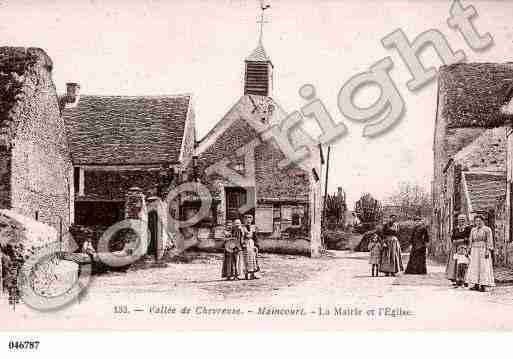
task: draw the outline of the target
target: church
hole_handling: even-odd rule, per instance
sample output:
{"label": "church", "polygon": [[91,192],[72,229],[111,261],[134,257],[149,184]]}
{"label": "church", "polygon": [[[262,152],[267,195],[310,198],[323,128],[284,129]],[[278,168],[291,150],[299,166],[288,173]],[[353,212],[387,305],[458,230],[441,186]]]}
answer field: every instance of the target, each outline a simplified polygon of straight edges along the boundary
{"label": "church", "polygon": [[[252,214],[259,236],[259,245],[263,251],[319,255],[321,246],[321,215],[322,207],[321,180],[323,156],[321,146],[313,141],[299,128],[290,134],[294,147],[307,146],[310,156],[301,162],[281,165],[288,160],[273,138],[262,139],[262,133],[271,126],[280,124],[288,116],[273,96],[273,64],[266,52],[260,38],[256,47],[244,61],[243,93],[228,112],[203,138],[196,143],[194,155],[194,173],[198,174],[197,180],[206,184],[210,190],[212,201],[211,215],[197,225],[198,247],[220,246],[224,239],[224,225],[246,214]],[[183,204],[184,213],[195,213],[199,207],[200,197]]]}

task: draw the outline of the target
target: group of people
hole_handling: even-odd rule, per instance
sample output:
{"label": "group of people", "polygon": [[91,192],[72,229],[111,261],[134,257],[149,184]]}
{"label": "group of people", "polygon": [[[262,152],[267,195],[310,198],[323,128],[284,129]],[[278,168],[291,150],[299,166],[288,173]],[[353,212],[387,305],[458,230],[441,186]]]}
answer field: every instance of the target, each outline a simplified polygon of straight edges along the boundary
{"label": "group of people", "polygon": [[[387,223],[374,234],[368,246],[370,256],[371,272],[372,276],[379,276],[380,272],[388,276],[393,276],[404,270],[401,254],[401,246],[398,239],[399,227],[396,216],[392,215]],[[411,235],[411,247],[410,258],[405,273],[410,274],[427,274],[426,259],[426,251],[429,238],[427,227],[424,224],[421,217],[417,216],[415,220],[416,223]]]}
{"label": "group of people", "polygon": [[466,215],[459,215],[456,227],[454,229],[452,237],[452,245],[447,265],[446,272],[448,279],[452,281],[455,287],[467,286],[472,290],[486,291],[495,286],[492,260],[493,244],[493,237],[491,229],[485,225],[484,218],[480,215],[474,216],[474,226],[472,227],[467,224]]}
{"label": "group of people", "polygon": [[403,265],[401,255],[401,249],[399,241],[397,237],[399,232],[399,225],[396,216],[392,215],[389,222],[386,223],[374,233],[369,243],[368,247],[370,255],[369,263],[371,264],[371,268],[372,276],[379,276],[380,272],[385,274],[387,276],[394,276],[399,272],[403,270]]}
{"label": "group of people", "polygon": [[231,225],[228,225],[224,247],[224,257],[222,269],[222,278],[229,280],[233,280],[244,279],[248,280],[257,279],[255,273],[259,271],[258,254],[259,249],[256,237],[256,227],[252,224],[253,220],[253,215],[248,214],[244,216],[244,225],[240,219],[235,219]]}
{"label": "group of people", "polygon": [[[474,225],[469,227],[465,215],[459,215],[457,223],[452,236],[452,245],[446,269],[447,278],[452,281],[456,288],[466,286],[473,290],[486,291],[495,286],[493,267],[493,237],[492,230],[486,225],[483,217],[477,213],[474,217]],[[380,272],[388,276],[393,276],[404,269],[401,257],[401,247],[398,239],[399,227],[396,218],[393,214],[388,222],[381,229],[377,230],[369,244],[371,270],[372,276],[379,276]],[[411,248],[409,261],[405,271],[406,274],[427,274],[426,259],[427,245],[429,241],[428,229],[420,217],[415,217],[415,225],[410,238]]]}

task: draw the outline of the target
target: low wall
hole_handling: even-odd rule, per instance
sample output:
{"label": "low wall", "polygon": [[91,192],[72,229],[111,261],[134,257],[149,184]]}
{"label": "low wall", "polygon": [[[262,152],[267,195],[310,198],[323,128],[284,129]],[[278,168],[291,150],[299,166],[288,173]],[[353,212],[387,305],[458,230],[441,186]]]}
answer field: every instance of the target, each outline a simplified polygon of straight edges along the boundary
{"label": "low wall", "polygon": [[[306,238],[297,237],[289,238],[273,238],[261,234],[257,234],[258,242],[261,252],[283,254],[296,254],[308,256],[310,255],[311,247],[310,241]],[[198,237],[198,230],[194,228],[194,235],[198,239],[198,243],[195,247],[200,250],[207,251],[222,251],[224,244],[224,235],[218,232],[217,236],[214,236],[213,231],[199,230],[200,234]]]}

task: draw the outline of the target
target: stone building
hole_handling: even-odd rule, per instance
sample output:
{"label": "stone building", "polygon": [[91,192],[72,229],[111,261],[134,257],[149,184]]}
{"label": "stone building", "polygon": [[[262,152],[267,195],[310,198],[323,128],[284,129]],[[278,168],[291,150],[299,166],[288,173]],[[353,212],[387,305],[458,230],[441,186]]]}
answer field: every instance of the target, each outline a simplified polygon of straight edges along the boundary
{"label": "stone building", "polygon": [[[307,145],[311,156],[299,163],[293,163],[282,168],[280,164],[288,160],[274,140],[262,139],[262,133],[271,126],[282,122],[287,115],[272,96],[274,67],[261,42],[257,47],[244,62],[245,70],[243,95],[228,112],[197,145],[195,152],[197,159],[196,172],[200,174],[200,181],[209,187],[213,199],[210,217],[197,226],[198,238],[202,247],[220,246],[223,241],[225,223],[241,217],[245,213],[253,214],[259,235],[260,248],[269,251],[318,255],[320,250],[321,192],[321,147],[300,130],[291,135],[294,146]],[[198,207],[200,198],[187,204],[193,209]],[[229,171],[238,175],[230,176]]]}
{"label": "stone building", "polygon": [[510,227],[503,222],[504,211],[500,205],[506,196],[507,186],[506,176],[507,168],[507,130],[504,126],[505,116],[501,111],[513,80],[513,64],[474,63],[445,66],[440,69],[438,81],[438,99],[433,147],[434,157],[434,177],[432,185],[433,205],[432,231],[433,245],[436,254],[443,256],[447,254],[450,247],[450,238],[457,214],[463,213],[470,221],[476,213],[484,214],[495,233],[496,247],[510,240],[506,233]]}
{"label": "stone building", "polygon": [[[174,231],[167,231],[169,215],[177,219],[187,218],[197,210],[200,199],[185,194],[178,196],[163,213],[162,205],[169,193],[182,183],[201,180],[207,185],[213,199],[210,214],[193,228],[180,230],[187,239],[200,240],[200,247],[221,247],[226,222],[244,213],[254,214],[263,250],[319,255],[321,247],[321,207],[322,147],[299,128],[289,135],[295,147],[305,146],[310,156],[299,163],[290,163],[275,139],[263,138],[263,132],[275,125],[280,125],[287,115],[272,96],[274,68],[261,43],[245,61],[244,91],[242,96],[228,112],[200,142],[196,141],[193,103],[191,95],[161,96],[90,96],[81,94],[79,83],[67,83],[65,96],[58,98],[51,78],[52,62],[43,50],[0,48],[0,87],[2,102],[0,121],[0,206],[47,223],[64,232],[72,225],[73,234],[92,234],[97,238],[109,227],[125,219],[137,218],[146,221],[150,235],[148,254],[161,258],[167,246],[177,245]],[[242,183],[213,168],[221,163],[231,168],[247,181]]]}
{"label": "stone building", "polygon": [[73,199],[74,195],[73,168],[63,119],[61,115],[62,107],[72,104],[74,100],[66,97],[59,99],[52,78],[53,62],[43,50],[36,48],[1,47],[0,52],[0,208],[9,209],[23,215],[51,225],[59,232],[65,232],[73,221],[74,213]]}
{"label": "stone building", "polygon": [[[63,115],[69,139],[75,184],[74,188],[75,210],[74,224],[102,230],[126,218],[138,218],[149,222],[150,237],[148,254],[161,258],[165,247],[171,239],[168,234],[165,214],[159,216],[159,201],[165,199],[170,188],[181,182],[185,170],[191,163],[195,140],[194,110],[191,95],[130,97],[116,96],[80,96],[76,87],[72,90],[79,98],[77,106],[63,110]],[[179,215],[178,202],[172,202],[169,209],[175,217]]]}

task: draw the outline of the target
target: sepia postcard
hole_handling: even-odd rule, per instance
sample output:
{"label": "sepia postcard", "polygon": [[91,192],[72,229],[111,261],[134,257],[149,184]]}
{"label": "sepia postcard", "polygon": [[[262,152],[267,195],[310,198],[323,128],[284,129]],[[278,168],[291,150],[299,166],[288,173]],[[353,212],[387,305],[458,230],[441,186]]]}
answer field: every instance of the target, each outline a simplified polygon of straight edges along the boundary
{"label": "sepia postcard", "polygon": [[[513,1],[487,0],[346,0],[0,0],[0,331],[11,333],[30,331],[105,331],[292,330],[296,331],[513,330]],[[11,351],[36,350],[39,341],[12,341],[8,344]]]}

